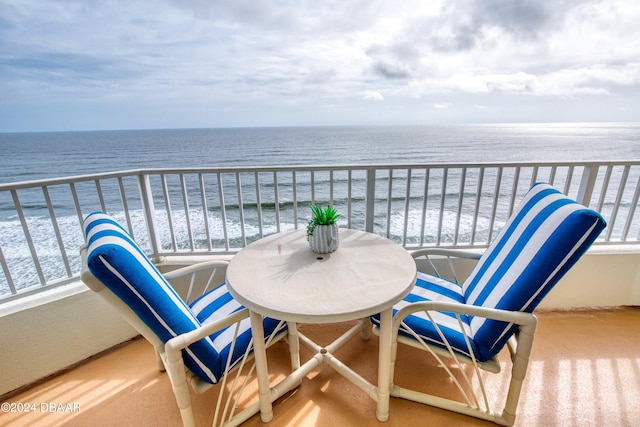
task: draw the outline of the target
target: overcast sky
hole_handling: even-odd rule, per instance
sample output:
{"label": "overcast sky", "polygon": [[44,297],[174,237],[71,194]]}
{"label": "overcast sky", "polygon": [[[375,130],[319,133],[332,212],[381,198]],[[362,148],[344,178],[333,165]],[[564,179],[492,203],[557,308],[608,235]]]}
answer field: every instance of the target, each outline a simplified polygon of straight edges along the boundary
{"label": "overcast sky", "polygon": [[449,124],[494,122],[640,121],[640,0],[389,0],[385,1],[257,0],[0,0],[0,132],[23,131],[256,126]]}

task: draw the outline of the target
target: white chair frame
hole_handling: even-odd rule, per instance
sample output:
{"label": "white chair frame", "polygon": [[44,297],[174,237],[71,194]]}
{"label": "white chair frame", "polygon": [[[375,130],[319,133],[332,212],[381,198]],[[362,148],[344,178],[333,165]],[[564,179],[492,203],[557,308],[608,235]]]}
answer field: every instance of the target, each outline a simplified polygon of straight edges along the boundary
{"label": "white chair frame", "polygon": [[[527,370],[538,318],[534,314],[516,311],[509,311],[463,304],[430,301],[413,303],[399,310],[394,316],[392,334],[392,343],[390,367],[391,371],[390,396],[401,398],[490,421],[501,425],[510,426],[514,425],[518,403],[522,386]],[[455,313],[463,332],[461,315],[469,315],[504,321],[518,326],[517,332],[510,338],[506,346],[510,351],[511,367],[509,386],[504,407],[498,410],[493,409],[487,394],[480,370],[499,373],[501,369],[497,357],[482,363],[459,353],[451,347],[429,313],[435,311]],[[396,362],[398,343],[400,343],[429,352],[445,370],[463,397],[463,402],[408,389],[394,384],[394,369]],[[423,249],[411,253],[417,259],[424,256],[432,269],[429,273],[437,277],[442,277],[460,284],[453,260],[459,258],[476,260],[480,258],[481,253],[447,249]],[[425,312],[445,343],[446,348],[439,347],[426,342],[414,333],[404,322],[405,317],[417,312]],[[440,274],[432,257],[447,263],[449,271],[447,277]],[[460,380],[444,362],[443,357],[452,359],[459,372]],[[474,374],[479,384],[479,393],[471,387]],[[462,368],[464,364],[471,364],[473,368],[470,376]],[[474,354],[466,334],[465,339],[469,353]],[[412,334],[413,339],[399,334],[400,330]],[[468,390],[463,389],[465,384]],[[374,332],[378,332],[374,326]]]}
{"label": "white chair frame", "polygon": [[[87,266],[87,249],[85,245],[81,249],[82,266],[81,279],[85,284],[119,312],[139,333],[154,346],[159,370],[166,371],[170,380],[184,427],[195,427],[195,419],[192,407],[189,386],[199,395],[215,385],[200,380],[185,367],[181,351],[191,344],[222,329],[236,324],[234,343],[237,335],[240,321],[250,317],[250,311],[245,308],[217,321],[209,323],[188,333],[179,335],[163,343],[147,325],[120,299],[91,274]],[[258,399],[239,413],[235,413],[240,397],[253,373],[255,365],[244,369],[248,362],[253,360],[252,343],[248,348],[241,361],[234,368],[229,369],[230,360],[227,360],[225,372],[219,383],[220,388],[212,425],[228,427],[237,426],[260,412]],[[174,270],[162,275],[170,281],[191,275],[186,301],[196,299],[191,295],[197,284],[203,289],[202,293],[215,288],[217,284],[211,288],[217,270],[226,268],[229,262],[216,260],[196,264]],[[288,339],[288,334],[286,330],[278,334],[270,336],[266,343],[267,347],[282,339]],[[201,273],[208,270],[211,272],[206,283],[197,283],[197,273]],[[234,371],[235,375],[231,383],[231,388],[225,400],[223,392],[228,381],[229,374]],[[298,364],[297,350],[290,347],[292,362],[292,369],[297,369]],[[248,370],[245,377],[241,380],[241,373]],[[298,383],[291,385],[290,389],[297,387]],[[296,325],[287,325],[292,328]]]}

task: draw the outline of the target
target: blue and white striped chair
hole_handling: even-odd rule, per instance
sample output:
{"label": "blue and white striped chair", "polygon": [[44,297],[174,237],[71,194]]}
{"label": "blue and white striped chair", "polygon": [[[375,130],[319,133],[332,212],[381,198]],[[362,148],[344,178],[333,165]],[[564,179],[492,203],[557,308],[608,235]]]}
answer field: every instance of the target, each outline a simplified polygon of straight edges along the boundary
{"label": "blue and white striped chair", "polygon": [[[210,289],[217,270],[226,271],[227,261],[211,261],[175,270],[163,276],[124,229],[105,213],[97,212],[87,216],[84,225],[87,244],[81,251],[83,264],[82,275],[83,282],[119,311],[139,333],[152,343],[160,358],[160,367],[167,369],[185,427],[196,425],[191,406],[188,385],[190,381],[196,392],[201,393],[213,385],[222,382],[219,399],[223,397],[223,389],[228,373],[235,368],[240,372],[244,364],[252,355],[252,337],[248,310],[233,299],[223,283]],[[269,345],[286,336],[287,328],[283,322],[264,318],[265,342]],[[168,281],[186,276],[190,295],[193,288],[200,288],[205,292],[189,304],[182,299]],[[221,425],[236,425],[259,412],[258,402],[236,415],[231,411],[220,415]],[[219,417],[218,410],[215,411],[214,425]],[[216,405],[226,411],[228,405]]]}
{"label": "blue and white striped chair", "polygon": [[[539,183],[531,188],[493,242],[483,254],[450,250],[422,249],[413,254],[419,269],[428,267],[429,273],[419,271],[416,285],[410,294],[394,307],[393,340],[391,362],[392,382],[398,342],[429,351],[447,372],[460,392],[462,398],[458,401],[392,385],[391,395],[431,405],[507,425],[514,425],[522,382],[526,373],[537,320],[532,313],[543,298],[584,253],[606,226],[604,219],[596,212],[577,203],[547,184]],[[495,373],[502,367],[495,356],[508,344],[512,362],[511,378],[504,408],[497,412],[493,410],[483,384],[481,369]],[[455,258],[476,259],[476,263],[466,280],[459,285],[456,269],[465,266],[470,270],[469,262]],[[452,369],[441,357],[452,358],[457,369]],[[470,363],[475,369],[465,370],[463,363]],[[379,320],[375,315],[372,319],[376,330]],[[448,274],[440,274],[445,266]],[[471,380],[473,375],[477,376],[478,382]]]}

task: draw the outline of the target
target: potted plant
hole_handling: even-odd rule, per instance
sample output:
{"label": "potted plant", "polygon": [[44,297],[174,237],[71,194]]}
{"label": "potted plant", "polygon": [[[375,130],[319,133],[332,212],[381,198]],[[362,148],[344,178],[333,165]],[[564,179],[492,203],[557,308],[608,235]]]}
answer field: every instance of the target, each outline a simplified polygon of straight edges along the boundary
{"label": "potted plant", "polygon": [[333,252],[339,247],[339,237],[337,220],[340,216],[335,209],[330,206],[323,209],[321,205],[309,205],[312,212],[312,217],[307,226],[307,239],[313,252],[320,253],[328,253]]}

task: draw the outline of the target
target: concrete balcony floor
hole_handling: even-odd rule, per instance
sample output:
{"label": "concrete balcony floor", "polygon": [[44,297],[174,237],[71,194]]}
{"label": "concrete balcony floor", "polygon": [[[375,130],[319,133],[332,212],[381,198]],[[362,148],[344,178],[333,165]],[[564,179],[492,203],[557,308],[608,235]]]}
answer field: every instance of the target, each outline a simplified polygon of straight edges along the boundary
{"label": "concrete balcony floor", "polygon": [[[517,426],[640,426],[640,307],[583,310],[541,311],[529,369],[518,409]],[[28,413],[0,413],[0,426],[180,426],[181,422],[167,375],[157,370],[152,347],[141,338],[128,343],[16,394],[3,396],[1,401],[35,405],[36,411]],[[276,402],[271,427],[294,426],[334,427],[343,426],[490,426],[494,424],[395,398],[391,399],[389,422],[382,424],[375,419],[375,403],[363,392],[326,366],[320,366],[303,381],[300,387]],[[396,383],[403,385],[429,382],[439,388],[452,387],[435,369],[435,363],[429,355],[401,346],[398,361],[405,366],[420,362],[420,367],[413,371],[398,369]],[[377,338],[373,335],[369,342],[356,338],[335,354],[372,382],[376,378]],[[191,394],[198,425],[210,425],[217,391],[215,387],[201,395]],[[321,344],[329,341],[349,325],[302,325],[301,330]],[[287,344],[279,343],[269,350],[269,367],[276,377],[288,367]],[[242,426],[263,426],[259,416],[254,416]]]}

